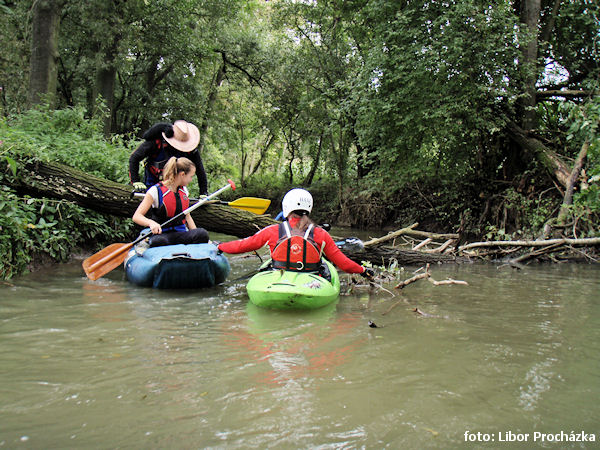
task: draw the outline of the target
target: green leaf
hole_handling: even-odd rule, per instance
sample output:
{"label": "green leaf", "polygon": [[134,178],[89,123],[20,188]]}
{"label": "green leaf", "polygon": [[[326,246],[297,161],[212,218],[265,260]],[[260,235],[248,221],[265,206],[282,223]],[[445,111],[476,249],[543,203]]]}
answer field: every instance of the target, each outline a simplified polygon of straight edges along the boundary
{"label": "green leaf", "polygon": [[5,156],[5,158],[12,172],[13,176],[16,176],[17,174],[17,165],[16,161],[12,158],[8,156]]}

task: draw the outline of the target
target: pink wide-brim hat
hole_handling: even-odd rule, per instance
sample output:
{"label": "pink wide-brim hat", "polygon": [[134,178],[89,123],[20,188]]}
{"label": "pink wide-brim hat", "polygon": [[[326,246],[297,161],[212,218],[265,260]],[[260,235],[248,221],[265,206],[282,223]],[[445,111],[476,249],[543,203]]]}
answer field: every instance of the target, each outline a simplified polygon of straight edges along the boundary
{"label": "pink wide-brim hat", "polygon": [[162,137],[174,148],[183,152],[190,152],[198,146],[200,138],[199,129],[194,124],[181,120],[176,120],[173,125],[173,137],[168,138],[163,131]]}

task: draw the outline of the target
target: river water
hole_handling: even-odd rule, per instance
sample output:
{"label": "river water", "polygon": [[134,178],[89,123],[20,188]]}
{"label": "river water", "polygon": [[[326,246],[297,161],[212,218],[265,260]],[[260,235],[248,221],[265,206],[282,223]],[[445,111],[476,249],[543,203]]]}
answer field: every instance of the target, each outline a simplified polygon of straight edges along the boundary
{"label": "river water", "polygon": [[[532,265],[519,270],[487,264],[433,266],[431,275],[438,280],[449,278],[466,281],[468,285],[435,286],[423,280],[396,291],[392,282],[375,291],[360,286],[322,310],[294,313],[263,310],[248,304],[244,280],[201,291],[163,291],[135,287],[126,281],[121,267],[96,282],[88,281],[81,268],[81,259],[17,278],[0,286],[0,448],[474,448],[513,448],[517,439],[527,442],[519,448],[595,448],[599,442],[571,442],[570,438],[600,439],[600,265]],[[231,257],[231,281],[258,266],[257,258]],[[417,267],[407,267],[399,279],[409,278]]]}

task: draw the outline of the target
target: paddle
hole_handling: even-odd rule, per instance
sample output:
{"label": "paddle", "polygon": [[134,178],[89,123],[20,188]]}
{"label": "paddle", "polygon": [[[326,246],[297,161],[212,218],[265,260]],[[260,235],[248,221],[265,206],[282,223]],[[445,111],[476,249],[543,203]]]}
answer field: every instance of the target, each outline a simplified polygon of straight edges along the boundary
{"label": "paddle", "polygon": [[[212,200],[206,203],[212,204],[216,203],[217,204],[227,205],[231,207],[251,212],[259,215],[264,214],[270,205],[271,200],[267,199],[252,197],[243,197],[230,202],[221,200]],[[146,195],[143,193],[133,193],[133,196],[142,198]],[[190,200],[195,202],[200,201],[200,199],[190,198]]]}
{"label": "paddle", "polygon": [[[141,235],[134,241],[128,244],[124,243],[118,243],[112,244],[84,260],[82,265],[87,277],[91,280],[96,280],[120,265],[126,258],[127,251],[137,243],[149,236],[152,232],[148,232]],[[181,219],[188,214],[210,200],[210,199],[219,195],[226,190],[230,188],[235,190],[235,185],[232,180],[228,180],[228,184],[215,192],[206,197],[170,219],[161,225],[162,229]]]}
{"label": "paddle", "polygon": [[267,199],[252,197],[242,197],[230,202],[219,200],[214,200],[209,203],[216,203],[230,206],[231,207],[248,211],[254,213],[258,215],[264,214],[270,205],[271,200]]}

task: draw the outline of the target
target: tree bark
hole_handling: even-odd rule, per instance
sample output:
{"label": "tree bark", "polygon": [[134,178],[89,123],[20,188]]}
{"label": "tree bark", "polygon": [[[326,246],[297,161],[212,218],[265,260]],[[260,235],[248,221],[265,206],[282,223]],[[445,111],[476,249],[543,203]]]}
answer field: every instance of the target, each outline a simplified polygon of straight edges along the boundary
{"label": "tree bark", "polygon": [[356,252],[344,251],[344,254],[354,261],[360,264],[363,260],[379,266],[388,266],[395,261],[402,266],[406,266],[421,265],[429,263],[464,263],[470,261],[465,257],[458,257],[442,254],[432,254],[419,251],[406,250],[380,245],[370,245],[361,252]]}
{"label": "tree bark", "polygon": [[60,6],[58,0],[35,0],[33,6],[33,15],[31,48],[30,71],[28,99],[30,105],[38,104],[46,100],[53,106],[56,97],[57,77],[57,64],[58,54],[57,45],[60,23]]}
{"label": "tree bark", "polygon": [[[139,200],[132,199],[130,186],[103,179],[86,173],[80,170],[55,162],[46,162],[39,160],[22,160],[19,165],[19,178],[14,187],[21,194],[68,200],[94,211],[119,217],[131,217],[139,204]],[[227,206],[215,204],[207,204],[193,211],[192,215],[196,224],[212,232],[217,232],[243,238],[251,235],[263,228],[278,222],[266,215],[259,215]],[[368,261],[376,265],[388,265],[394,261],[402,265],[422,265],[428,263],[450,263],[467,262],[468,258],[463,258],[440,254],[430,254],[418,251],[410,251],[377,245],[370,245],[360,252],[343,251],[348,257],[357,262]]]}
{"label": "tree bark", "polygon": [[304,181],[304,186],[311,186],[312,183],[319,165],[322,150],[323,132],[319,137],[318,143],[317,152],[312,162],[311,168],[307,176]]}
{"label": "tree bark", "polygon": [[[34,160],[32,161],[23,161],[19,168],[19,184],[15,187],[20,193],[68,200],[95,211],[120,217],[131,217],[138,205],[140,200],[130,199],[131,186],[103,179],[59,163]],[[240,237],[250,236],[260,229],[276,222],[268,216],[256,214],[222,205],[210,204],[201,207],[193,211],[192,215],[196,224],[210,231],[222,233]]]}
{"label": "tree bark", "polygon": [[250,176],[254,175],[258,170],[261,164],[265,157],[267,152],[271,145],[275,140],[275,134],[271,133],[269,133],[267,140],[264,145],[261,149],[260,152],[260,156],[258,161],[255,166],[254,166],[250,172]]}
{"label": "tree bark", "polygon": [[569,206],[572,205],[575,185],[580,175],[590,144],[587,140],[583,145],[574,164],[573,169],[567,181],[567,188],[564,197],[562,206],[561,206],[557,221],[559,226],[564,225],[569,212]]}
{"label": "tree bark", "polygon": [[561,0],[554,0],[553,8],[549,15],[546,19],[546,23],[541,32],[539,40],[542,44],[547,46],[549,42],[551,34],[554,30],[554,26],[557,18],[561,3]]}
{"label": "tree bark", "polygon": [[213,107],[216,101],[219,89],[225,79],[226,71],[226,66],[224,58],[224,54],[221,54],[223,61],[219,66],[211,84],[209,94],[207,98],[203,116],[202,117],[202,121],[199,125],[200,137],[200,141],[198,147],[198,151],[202,154],[204,148],[206,136],[212,112]]}
{"label": "tree bark", "polygon": [[557,153],[548,148],[537,139],[529,137],[525,131],[517,125],[513,123],[509,123],[506,129],[509,135],[518,145],[537,159],[565,189],[568,185],[568,180],[571,172],[568,167]]}
{"label": "tree bark", "polygon": [[535,110],[536,98],[537,63],[538,49],[538,25],[540,17],[541,5],[541,0],[523,0],[521,4],[522,8],[522,12],[521,19],[528,29],[531,35],[527,45],[522,48],[523,60],[521,66],[521,71],[523,75],[524,85],[524,95],[522,101],[523,112],[522,123],[523,128],[527,130],[536,128],[536,121],[537,115]]}
{"label": "tree bark", "polygon": [[116,68],[112,62],[108,61],[106,65],[97,69],[96,80],[96,88],[99,96],[101,96],[107,108],[107,114],[103,121],[104,123],[103,130],[104,136],[109,137],[114,127],[114,121],[113,119],[115,115],[114,106],[114,94],[116,74],[117,73]]}

